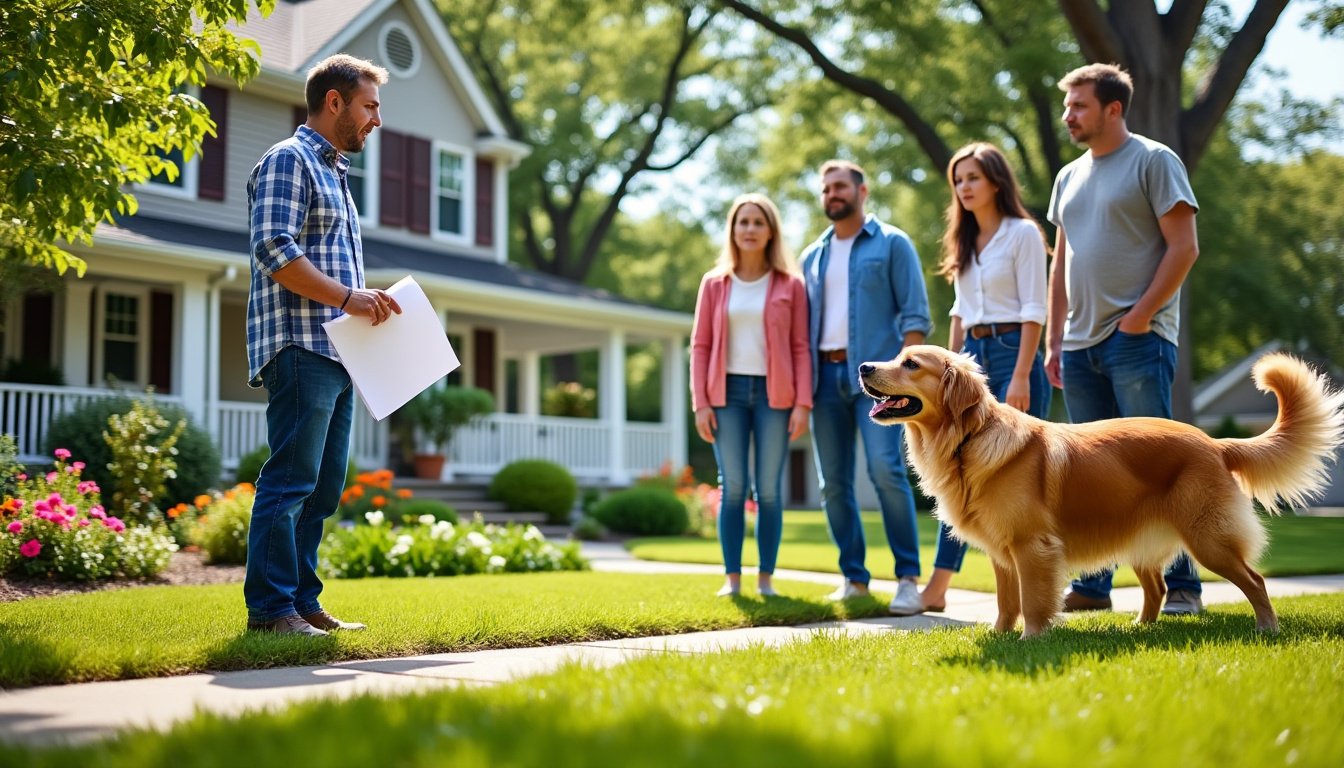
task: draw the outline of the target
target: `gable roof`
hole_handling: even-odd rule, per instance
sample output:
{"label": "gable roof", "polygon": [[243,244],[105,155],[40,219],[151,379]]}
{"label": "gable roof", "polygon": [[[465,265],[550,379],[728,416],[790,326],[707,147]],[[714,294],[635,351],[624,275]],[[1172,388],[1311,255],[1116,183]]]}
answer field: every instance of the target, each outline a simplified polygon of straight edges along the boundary
{"label": "gable roof", "polygon": [[482,134],[507,139],[508,133],[459,48],[448,33],[441,16],[428,0],[279,0],[269,17],[262,17],[254,6],[250,8],[247,23],[235,29],[241,36],[253,38],[261,48],[262,69],[301,77],[321,59],[339,52],[355,38],[366,31],[391,7],[400,3],[429,39],[426,47],[433,58],[446,73],[461,97],[468,112],[477,122]]}

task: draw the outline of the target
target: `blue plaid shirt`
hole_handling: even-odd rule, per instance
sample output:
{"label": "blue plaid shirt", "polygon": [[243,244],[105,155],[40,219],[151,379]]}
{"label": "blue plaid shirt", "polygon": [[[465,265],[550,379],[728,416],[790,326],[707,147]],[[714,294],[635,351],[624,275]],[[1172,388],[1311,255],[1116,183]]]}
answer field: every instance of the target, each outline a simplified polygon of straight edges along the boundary
{"label": "blue plaid shirt", "polygon": [[350,163],[325,138],[305,125],[300,125],[293,136],[271,147],[253,170],[247,186],[250,222],[252,275],[247,316],[247,336],[250,387],[261,386],[260,371],[285,346],[296,345],[335,360],[339,358],[321,324],[342,314],[337,308],[309,300],[280,286],[270,275],[300,257],[306,257],[320,271],[351,288],[364,288],[362,252],[358,215],[345,180]]}

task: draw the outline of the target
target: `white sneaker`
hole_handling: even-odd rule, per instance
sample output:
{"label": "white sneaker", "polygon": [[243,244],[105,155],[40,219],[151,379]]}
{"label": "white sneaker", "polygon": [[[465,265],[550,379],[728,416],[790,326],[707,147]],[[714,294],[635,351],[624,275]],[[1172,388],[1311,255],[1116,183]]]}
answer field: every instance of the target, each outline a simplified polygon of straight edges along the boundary
{"label": "white sneaker", "polygon": [[858,583],[849,581],[845,581],[841,586],[831,593],[827,595],[826,599],[833,601],[841,601],[857,597],[865,597],[869,595],[868,586]]}
{"label": "white sneaker", "polygon": [[925,611],[919,592],[916,580],[904,578],[899,581],[897,593],[889,604],[889,614],[897,616],[913,616]]}

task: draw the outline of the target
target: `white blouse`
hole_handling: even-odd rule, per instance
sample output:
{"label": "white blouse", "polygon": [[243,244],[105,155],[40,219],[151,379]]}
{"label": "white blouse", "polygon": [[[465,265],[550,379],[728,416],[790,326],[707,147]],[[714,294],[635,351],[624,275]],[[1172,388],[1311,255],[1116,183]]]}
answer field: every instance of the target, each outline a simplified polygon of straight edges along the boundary
{"label": "white blouse", "polygon": [[1031,220],[1005,216],[989,243],[955,280],[956,299],[948,315],[961,317],[963,327],[992,323],[1032,322],[1044,325],[1047,314],[1046,250],[1039,229]]}
{"label": "white blouse", "polygon": [[726,373],[741,375],[766,376],[767,369],[764,314],[772,270],[754,281],[745,281],[732,273],[726,310],[728,322]]}

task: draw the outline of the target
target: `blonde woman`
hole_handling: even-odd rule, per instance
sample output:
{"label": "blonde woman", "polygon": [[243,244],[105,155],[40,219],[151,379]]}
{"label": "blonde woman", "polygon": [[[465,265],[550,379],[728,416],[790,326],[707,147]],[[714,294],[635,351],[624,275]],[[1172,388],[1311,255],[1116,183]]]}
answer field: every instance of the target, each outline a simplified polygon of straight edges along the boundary
{"label": "blonde woman", "polygon": [[[741,593],[741,552],[745,535],[745,503],[752,488],[758,509],[756,531],[759,557],[758,590],[763,597],[775,596],[772,579],[782,531],[782,477],[789,442],[805,432],[812,403],[812,365],[808,337],[807,295],[800,274],[781,240],[779,211],[768,198],[750,193],[735,200],[727,217],[727,239],[715,267],[703,277],[697,298],[692,344],[690,382],[697,433],[714,447],[721,491],[718,528],[727,579],[718,595],[735,596]],[[755,472],[747,469],[754,442]]]}

